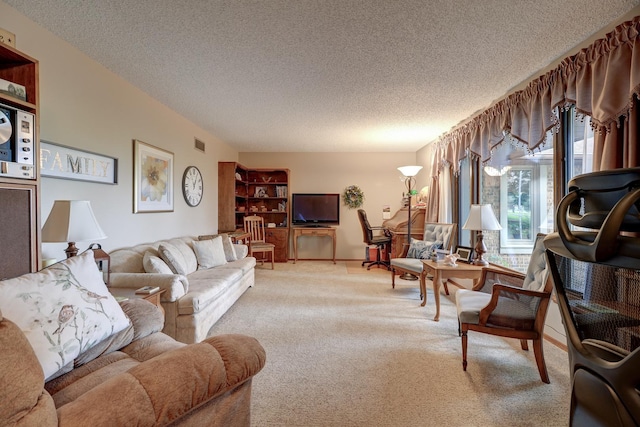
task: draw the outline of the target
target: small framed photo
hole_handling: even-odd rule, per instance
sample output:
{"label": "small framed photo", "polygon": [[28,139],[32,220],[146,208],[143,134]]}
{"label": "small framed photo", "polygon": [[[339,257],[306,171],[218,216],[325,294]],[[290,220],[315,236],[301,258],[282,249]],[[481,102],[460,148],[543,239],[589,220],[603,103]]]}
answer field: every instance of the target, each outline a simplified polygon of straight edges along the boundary
{"label": "small framed photo", "polygon": [[471,260],[472,253],[473,251],[471,247],[458,246],[455,253],[459,256],[458,260],[464,262],[469,263]]}
{"label": "small framed photo", "polygon": [[265,187],[255,187],[255,190],[254,197],[259,198],[263,198],[267,197],[267,188]]}

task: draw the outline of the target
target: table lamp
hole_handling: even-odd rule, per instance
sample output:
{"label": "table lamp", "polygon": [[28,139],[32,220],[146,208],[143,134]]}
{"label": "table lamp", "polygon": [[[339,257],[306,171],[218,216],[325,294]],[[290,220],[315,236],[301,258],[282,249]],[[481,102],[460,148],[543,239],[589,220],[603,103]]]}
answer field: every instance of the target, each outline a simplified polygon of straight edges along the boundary
{"label": "table lamp", "polygon": [[475,253],[474,265],[478,265],[485,266],[489,264],[484,258],[484,254],[487,252],[487,248],[483,241],[483,230],[500,230],[502,228],[494,214],[490,204],[485,204],[481,205],[477,204],[472,204],[468,217],[462,229],[478,231],[476,245],[474,249]]}
{"label": "table lamp", "polygon": [[[414,190],[413,187],[415,184],[415,175],[417,175],[422,168],[422,166],[402,166],[397,168],[402,174],[405,177],[404,181],[407,188],[408,211],[407,234],[407,241],[406,243],[410,245],[411,241],[411,200],[412,194]],[[406,280],[415,280],[418,278],[416,276],[406,272],[399,277]]]}
{"label": "table lamp", "polygon": [[74,243],[81,241],[90,241],[104,239],[107,237],[96,220],[89,201],[73,200],[56,200],[42,230],[42,242],[68,242],[68,247],[64,250],[68,258],[77,255],[78,250]]}

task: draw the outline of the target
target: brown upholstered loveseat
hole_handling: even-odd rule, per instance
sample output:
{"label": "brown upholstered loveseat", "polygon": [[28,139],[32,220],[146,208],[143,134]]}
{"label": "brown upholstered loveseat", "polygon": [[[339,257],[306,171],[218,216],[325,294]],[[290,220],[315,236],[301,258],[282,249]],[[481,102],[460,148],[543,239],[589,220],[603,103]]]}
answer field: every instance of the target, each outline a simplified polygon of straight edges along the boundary
{"label": "brown upholstered loveseat", "polygon": [[0,425],[19,426],[123,426],[127,425],[148,426],[162,425],[221,426],[250,426],[250,398],[252,377],[261,370],[265,362],[265,351],[254,338],[241,335],[225,335],[210,337],[197,344],[183,344],[162,333],[163,319],[161,311],[151,303],[140,299],[121,302],[121,306],[131,322],[130,326],[110,337],[76,358],[72,370],[45,383],[43,370],[27,338],[16,324],[0,317]]}

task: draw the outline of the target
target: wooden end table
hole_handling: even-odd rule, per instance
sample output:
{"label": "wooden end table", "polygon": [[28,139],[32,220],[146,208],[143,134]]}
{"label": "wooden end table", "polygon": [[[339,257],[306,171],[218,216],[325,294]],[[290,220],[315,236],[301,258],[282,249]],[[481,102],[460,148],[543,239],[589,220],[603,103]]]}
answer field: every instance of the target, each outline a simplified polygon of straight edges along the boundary
{"label": "wooden end table", "polygon": [[130,299],[135,299],[137,298],[146,300],[152,303],[158,307],[162,312],[164,317],[164,310],[161,304],[160,297],[165,291],[164,289],[160,289],[152,293],[148,294],[136,294],[135,291],[137,289],[128,288],[124,288],[110,287],[109,292],[115,297]]}
{"label": "wooden end table", "polygon": [[423,296],[423,300],[420,306],[425,306],[427,301],[426,282],[426,277],[430,272],[433,276],[433,288],[436,310],[434,321],[439,321],[440,309],[440,299],[439,288],[442,281],[446,282],[449,278],[474,279],[474,285],[476,285],[482,274],[483,266],[478,266],[461,262],[458,262],[456,267],[445,265],[444,262],[437,262],[429,260],[422,260],[423,264],[423,269],[420,278],[420,291]]}

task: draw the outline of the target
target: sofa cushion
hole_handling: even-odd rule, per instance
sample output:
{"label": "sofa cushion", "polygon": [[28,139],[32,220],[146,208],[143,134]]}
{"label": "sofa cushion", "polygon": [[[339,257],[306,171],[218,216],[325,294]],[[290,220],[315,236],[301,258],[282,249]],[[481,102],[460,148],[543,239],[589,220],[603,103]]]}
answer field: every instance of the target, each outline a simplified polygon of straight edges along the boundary
{"label": "sofa cushion", "polygon": [[165,262],[160,257],[153,255],[150,251],[146,251],[143,257],[143,262],[144,268],[146,273],[151,273],[172,274],[173,272]]}
{"label": "sofa cushion", "polygon": [[186,261],[184,257],[180,251],[176,247],[171,244],[165,242],[159,245],[159,249],[160,256],[164,262],[168,265],[172,272],[177,274],[188,275]]}
{"label": "sofa cushion", "polygon": [[43,369],[46,380],[51,378],[81,353],[128,326],[129,320],[104,283],[102,274],[95,263],[93,251],[89,250],[77,256],[64,260],[36,273],[27,274],[8,280],[0,281],[0,307],[5,317],[17,324],[26,335]]}
{"label": "sofa cushion", "polygon": [[218,235],[204,235],[198,236],[198,240],[209,240],[213,239],[217,237],[222,237],[223,246],[225,255],[226,261],[229,262],[235,261],[240,258],[236,253],[236,245],[234,245],[229,235],[227,234],[220,234]]}
{"label": "sofa cushion", "polygon": [[207,269],[223,265],[227,262],[223,245],[223,239],[221,235],[213,239],[197,241],[193,241],[194,252],[198,261],[199,268]]}
{"label": "sofa cushion", "polygon": [[256,257],[245,257],[236,261],[228,263],[224,265],[217,267],[219,269],[240,269],[243,275],[255,268],[256,264]]}
{"label": "sofa cushion", "polygon": [[243,273],[241,269],[220,267],[204,270],[199,270],[189,275],[190,288],[188,293],[178,300],[178,315],[188,315],[197,313],[217,299],[223,296],[229,288],[229,284],[241,280]]}

